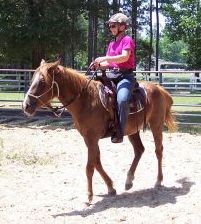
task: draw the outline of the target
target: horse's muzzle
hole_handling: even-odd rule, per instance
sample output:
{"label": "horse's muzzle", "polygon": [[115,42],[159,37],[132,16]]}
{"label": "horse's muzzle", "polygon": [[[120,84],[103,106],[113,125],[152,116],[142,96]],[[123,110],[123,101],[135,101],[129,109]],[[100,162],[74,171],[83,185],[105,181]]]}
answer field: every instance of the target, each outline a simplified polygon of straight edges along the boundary
{"label": "horse's muzzle", "polygon": [[29,98],[27,97],[26,96],[22,104],[22,108],[24,113],[28,116],[34,116],[36,109],[36,103],[34,102],[30,102]]}

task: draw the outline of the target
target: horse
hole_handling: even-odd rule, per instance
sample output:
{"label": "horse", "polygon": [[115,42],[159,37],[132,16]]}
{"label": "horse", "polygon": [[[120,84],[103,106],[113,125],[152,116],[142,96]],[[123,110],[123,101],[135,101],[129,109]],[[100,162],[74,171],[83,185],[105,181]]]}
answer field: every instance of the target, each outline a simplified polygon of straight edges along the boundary
{"label": "horse", "polygon": [[[40,66],[35,70],[30,87],[25,97],[22,105],[24,113],[29,116],[33,116],[38,108],[49,105],[51,104],[51,100],[56,97],[71,115],[77,129],[83,138],[88,150],[88,157],[86,166],[86,170],[88,193],[88,203],[91,204],[93,197],[93,176],[95,168],[98,171],[107,186],[108,191],[108,195],[112,196],[116,195],[116,191],[113,186],[113,182],[102,166],[100,155],[99,140],[104,137],[110,121],[110,114],[103,106],[100,99],[98,90],[101,84],[100,81],[93,80],[89,80],[86,75],[80,73],[74,69],[65,67],[60,65],[59,61],[48,63],[42,60]],[[159,85],[148,82],[142,82],[141,84],[145,90],[147,95],[146,108],[136,113],[130,114],[128,116],[126,124],[125,133],[133,147],[134,151],[134,157],[131,165],[127,173],[127,176],[125,184],[125,190],[131,189],[133,185],[134,175],[138,164],[145,149],[140,137],[140,130],[143,128],[144,118],[146,118],[146,122],[149,126],[152,132],[155,144],[155,152],[158,163],[158,169],[156,186],[160,185],[163,179],[162,164],[163,149],[162,136],[165,123],[170,131],[176,130],[176,126],[174,117],[171,108],[173,101],[171,96],[164,88]]]}

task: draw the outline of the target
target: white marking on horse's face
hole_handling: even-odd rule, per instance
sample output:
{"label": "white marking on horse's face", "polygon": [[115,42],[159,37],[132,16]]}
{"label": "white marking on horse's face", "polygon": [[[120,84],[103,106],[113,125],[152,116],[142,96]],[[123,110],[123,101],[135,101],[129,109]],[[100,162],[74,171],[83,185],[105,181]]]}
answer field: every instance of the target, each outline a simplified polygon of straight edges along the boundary
{"label": "white marking on horse's face", "polygon": [[34,73],[34,80],[32,82],[30,87],[25,96],[24,100],[22,104],[22,106],[24,113],[28,116],[33,116],[35,112],[36,108],[36,100],[38,99],[32,98],[28,95],[30,94],[35,95],[35,92],[34,94],[33,90],[38,84],[40,77],[40,73],[38,72],[37,71],[35,75]]}

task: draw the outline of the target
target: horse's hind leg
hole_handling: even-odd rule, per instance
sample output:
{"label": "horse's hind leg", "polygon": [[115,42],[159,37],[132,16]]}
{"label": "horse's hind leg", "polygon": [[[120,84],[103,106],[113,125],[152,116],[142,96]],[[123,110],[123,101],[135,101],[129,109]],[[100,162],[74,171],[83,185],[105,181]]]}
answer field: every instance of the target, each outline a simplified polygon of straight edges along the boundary
{"label": "horse's hind leg", "polygon": [[150,122],[150,127],[152,131],[154,140],[155,142],[155,151],[158,162],[158,171],[157,180],[155,186],[160,186],[162,181],[163,181],[162,163],[163,152],[162,135],[162,129],[163,129],[162,127],[158,127],[154,125],[152,126]]}
{"label": "horse's hind leg", "polygon": [[125,189],[128,190],[131,188],[132,188],[133,184],[132,182],[134,179],[134,174],[141,157],[144,151],[144,147],[141,140],[139,133],[138,131],[136,134],[130,135],[128,137],[130,141],[133,146],[135,154],[134,159],[129,170],[127,174],[127,177],[125,185]]}

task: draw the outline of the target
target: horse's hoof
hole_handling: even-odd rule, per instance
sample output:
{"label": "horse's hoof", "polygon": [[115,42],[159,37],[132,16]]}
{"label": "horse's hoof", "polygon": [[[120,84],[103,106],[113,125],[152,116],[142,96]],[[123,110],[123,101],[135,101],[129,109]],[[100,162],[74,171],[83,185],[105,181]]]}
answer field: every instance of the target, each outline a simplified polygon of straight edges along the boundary
{"label": "horse's hoof", "polygon": [[117,194],[115,189],[112,189],[112,190],[108,192],[108,196],[114,197],[115,195],[116,197],[116,193]]}
{"label": "horse's hoof", "polygon": [[90,206],[91,204],[93,199],[93,195],[88,195],[88,202],[87,202]]}
{"label": "horse's hoof", "polygon": [[161,181],[157,181],[155,184],[155,188],[160,188],[162,186]]}
{"label": "horse's hoof", "polygon": [[88,207],[92,205],[91,202],[85,202],[85,206]]}
{"label": "horse's hoof", "polygon": [[133,187],[133,183],[128,183],[130,184],[125,184],[125,190],[128,190],[132,188]]}

